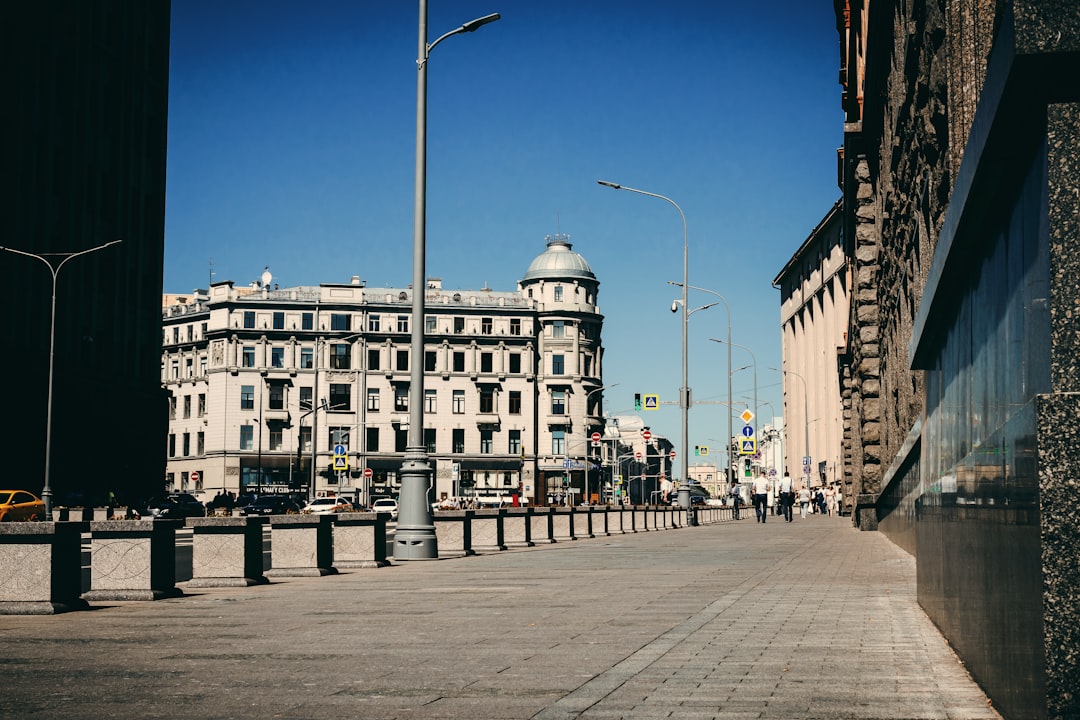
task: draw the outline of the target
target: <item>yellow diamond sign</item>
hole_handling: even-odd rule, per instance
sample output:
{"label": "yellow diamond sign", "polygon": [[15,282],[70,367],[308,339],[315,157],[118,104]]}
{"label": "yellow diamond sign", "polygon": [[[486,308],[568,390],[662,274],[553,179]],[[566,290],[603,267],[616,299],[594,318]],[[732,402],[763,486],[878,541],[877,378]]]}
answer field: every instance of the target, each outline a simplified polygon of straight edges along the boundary
{"label": "yellow diamond sign", "polygon": [[744,423],[749,424],[755,417],[753,413],[747,408],[740,416]]}

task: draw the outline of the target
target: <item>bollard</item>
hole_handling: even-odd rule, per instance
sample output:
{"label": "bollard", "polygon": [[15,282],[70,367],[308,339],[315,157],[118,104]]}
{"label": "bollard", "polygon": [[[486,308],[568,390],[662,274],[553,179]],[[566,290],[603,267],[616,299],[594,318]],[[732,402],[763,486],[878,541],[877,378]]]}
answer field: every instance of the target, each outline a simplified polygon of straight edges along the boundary
{"label": "bollard", "polygon": [[263,529],[266,518],[255,516],[238,517],[192,517],[187,520],[187,525],[192,528],[192,579],[184,584],[189,587],[233,587],[250,586],[269,582],[263,572]]}
{"label": "bollard", "polygon": [[530,529],[530,541],[534,544],[549,544],[555,542],[553,533],[552,516],[552,508],[546,507],[530,507],[529,510],[528,520]]}
{"label": "bollard", "polygon": [[387,532],[386,527],[387,515],[383,513],[345,513],[333,514],[333,534],[334,568],[381,568],[390,564],[387,558]]}
{"label": "bollard", "polygon": [[503,526],[503,534],[504,542],[507,548],[529,547],[533,546],[530,533],[530,509],[526,507],[512,507],[504,509]]}
{"label": "bollard", "polygon": [[297,515],[275,515],[268,518],[271,529],[271,569],[264,573],[270,577],[308,577],[321,576],[338,573],[333,564],[333,544],[332,519],[330,515],[301,514]]}
{"label": "bollard", "polygon": [[81,597],[81,535],[88,527],[86,523],[76,522],[0,522],[0,615],[34,615],[51,614],[88,609],[88,604]]}
{"label": "bollard", "polygon": [[91,579],[90,590],[82,595],[83,599],[93,602],[107,600],[142,600],[149,601],[180,596],[184,594],[176,585],[176,531],[184,522],[179,520],[106,520],[89,522],[91,538]]}
{"label": "bollard", "polygon": [[462,557],[476,554],[472,547],[471,530],[471,522],[472,510],[450,510],[448,511],[435,511],[434,516],[434,523],[438,540],[438,553],[440,558]]}

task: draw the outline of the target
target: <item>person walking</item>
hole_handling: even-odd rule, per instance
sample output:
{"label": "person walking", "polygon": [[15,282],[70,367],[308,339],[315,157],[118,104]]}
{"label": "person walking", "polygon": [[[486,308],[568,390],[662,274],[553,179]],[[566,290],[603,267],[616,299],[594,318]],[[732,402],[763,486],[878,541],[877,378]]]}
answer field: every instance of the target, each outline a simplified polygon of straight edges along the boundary
{"label": "person walking", "polygon": [[768,497],[770,485],[766,475],[760,474],[754,480],[753,484],[754,490],[754,499],[755,515],[758,522],[765,523],[767,518],[768,508]]}
{"label": "person walking", "polygon": [[730,499],[733,509],[733,519],[739,520],[740,518],[741,487],[738,481],[733,480],[729,492]]}
{"label": "person walking", "polygon": [[799,490],[799,500],[801,508],[801,519],[806,519],[810,503],[810,490],[804,485]]}
{"label": "person walking", "polygon": [[786,470],[779,483],[778,491],[779,490],[781,510],[785,521],[792,522],[792,516],[794,500],[794,490],[792,478]]}

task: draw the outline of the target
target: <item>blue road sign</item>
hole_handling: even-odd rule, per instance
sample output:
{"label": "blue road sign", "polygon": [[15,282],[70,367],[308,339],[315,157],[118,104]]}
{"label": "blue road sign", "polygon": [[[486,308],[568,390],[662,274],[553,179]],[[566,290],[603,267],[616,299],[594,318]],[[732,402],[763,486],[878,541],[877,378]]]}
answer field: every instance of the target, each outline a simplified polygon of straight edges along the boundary
{"label": "blue road sign", "polygon": [[741,432],[744,437],[750,438],[754,436],[754,430],[753,426],[749,425],[745,425]]}
{"label": "blue road sign", "polygon": [[334,456],[342,456],[346,455],[346,447],[342,444],[336,444],[333,449]]}

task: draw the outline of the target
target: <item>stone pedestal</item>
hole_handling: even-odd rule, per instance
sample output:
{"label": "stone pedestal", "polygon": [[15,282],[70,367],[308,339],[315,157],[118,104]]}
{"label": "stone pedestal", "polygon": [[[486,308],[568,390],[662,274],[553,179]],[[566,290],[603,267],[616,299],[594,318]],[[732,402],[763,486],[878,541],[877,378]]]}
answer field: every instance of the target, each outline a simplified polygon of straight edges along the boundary
{"label": "stone pedestal", "polygon": [[474,511],[468,510],[452,510],[448,511],[435,511],[434,520],[438,542],[438,553],[440,558],[450,558],[476,554],[472,547],[471,528],[471,516]]}
{"label": "stone pedestal", "polygon": [[575,539],[593,538],[592,520],[593,516],[590,508],[574,508],[571,515],[572,523],[572,534]]}
{"label": "stone pedestal", "polygon": [[181,520],[105,520],[90,522],[91,544],[91,589],[81,597],[88,601],[141,600],[155,600],[183,595],[176,585],[175,555],[176,551],[176,530],[183,525]]}
{"label": "stone pedestal", "polygon": [[507,549],[504,540],[503,513],[502,509],[475,509],[471,522],[472,548],[476,553],[486,553],[503,551]]}
{"label": "stone pedestal", "polygon": [[650,523],[648,522],[651,512],[649,506],[639,506],[633,507],[633,522],[635,532],[647,532],[650,528]]}
{"label": "stone pedestal", "polygon": [[386,515],[378,513],[341,513],[333,516],[333,533],[334,567],[341,568],[376,568],[388,566],[387,549]]}
{"label": "stone pedestal", "polygon": [[533,546],[530,535],[529,508],[523,507],[512,507],[504,510],[503,525],[503,535],[506,548],[527,547]]}
{"label": "stone pedestal", "polygon": [[266,518],[253,516],[240,517],[195,517],[187,519],[187,524],[193,529],[192,544],[192,579],[185,584],[190,587],[217,587],[250,586],[269,582],[263,572],[263,528]]}
{"label": "stone pedestal", "polygon": [[328,515],[301,514],[270,516],[271,536],[271,569],[264,573],[270,577],[309,577],[335,574],[333,544],[332,517]]}
{"label": "stone pedestal", "polygon": [[81,533],[87,529],[86,523],[58,522],[13,522],[0,524],[0,614],[52,614],[88,608],[88,604],[80,598],[81,586]]}
{"label": "stone pedestal", "polygon": [[530,507],[528,519],[530,530],[530,541],[534,544],[549,544],[555,542],[553,535],[552,518],[552,509],[549,507]]}
{"label": "stone pedestal", "polygon": [[551,521],[552,525],[552,538],[554,542],[564,542],[576,539],[574,533],[573,516],[574,512],[572,508],[566,507],[556,507],[552,509]]}

